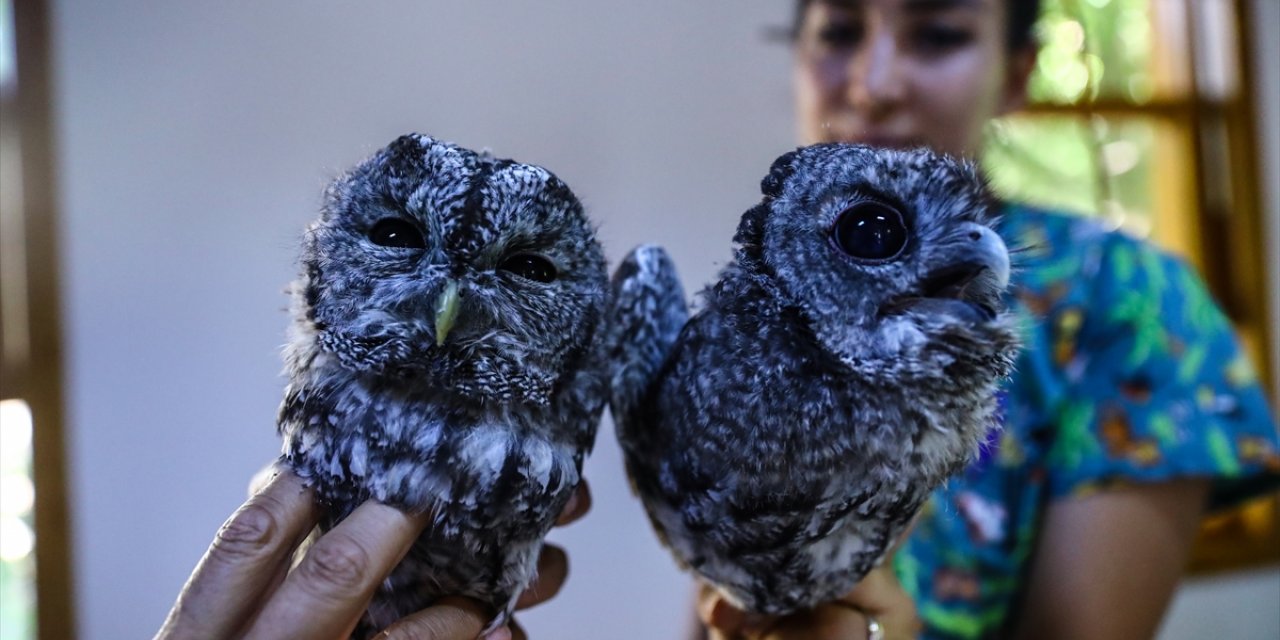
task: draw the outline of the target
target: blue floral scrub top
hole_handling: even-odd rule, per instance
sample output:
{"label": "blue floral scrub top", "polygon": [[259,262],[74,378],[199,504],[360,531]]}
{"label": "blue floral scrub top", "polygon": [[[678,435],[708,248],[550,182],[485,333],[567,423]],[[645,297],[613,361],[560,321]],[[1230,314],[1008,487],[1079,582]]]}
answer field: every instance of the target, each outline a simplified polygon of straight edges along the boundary
{"label": "blue floral scrub top", "polygon": [[1151,482],[1186,476],[1213,477],[1213,503],[1222,505],[1261,491],[1280,476],[1276,428],[1252,368],[1235,341],[1231,327],[1190,268],[1146,244],[1081,218],[1011,205],[999,230],[1014,253],[1013,305],[1023,316],[1025,348],[1015,374],[1000,394],[1003,429],[993,434],[977,461],[937,492],[921,512],[916,528],[895,557],[894,567],[906,590],[914,596],[928,637],[973,638],[998,634],[1017,602],[1043,510],[1050,501],[1089,492],[1113,482]]}

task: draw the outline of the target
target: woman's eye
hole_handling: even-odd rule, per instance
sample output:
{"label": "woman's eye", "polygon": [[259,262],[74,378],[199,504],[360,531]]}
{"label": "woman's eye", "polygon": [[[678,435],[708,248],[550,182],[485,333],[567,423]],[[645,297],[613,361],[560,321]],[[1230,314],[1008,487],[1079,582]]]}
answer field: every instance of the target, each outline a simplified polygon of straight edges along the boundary
{"label": "woman's eye", "polygon": [[849,49],[854,47],[861,41],[863,33],[861,25],[850,23],[846,24],[830,24],[825,26],[818,31],[818,40],[823,46],[834,49]]}
{"label": "woman's eye", "polygon": [[370,241],[381,246],[396,248],[425,249],[425,241],[420,231],[412,224],[402,219],[396,218],[386,218],[377,222],[370,231],[368,235]]}
{"label": "woman's eye", "polygon": [[831,230],[832,239],[837,248],[847,255],[856,259],[870,261],[881,261],[893,258],[902,252],[908,242],[908,231],[902,216],[898,210],[881,202],[865,201],[851,206],[840,214]]}
{"label": "woman's eye", "polygon": [[926,24],[916,28],[912,35],[912,39],[918,50],[931,54],[938,53],[944,53],[962,47],[973,41],[974,36],[971,30],[951,26],[936,24]]}
{"label": "woman's eye", "polygon": [[518,254],[507,258],[498,268],[523,278],[543,283],[549,283],[556,279],[557,273],[554,265],[547,258],[532,254]]}

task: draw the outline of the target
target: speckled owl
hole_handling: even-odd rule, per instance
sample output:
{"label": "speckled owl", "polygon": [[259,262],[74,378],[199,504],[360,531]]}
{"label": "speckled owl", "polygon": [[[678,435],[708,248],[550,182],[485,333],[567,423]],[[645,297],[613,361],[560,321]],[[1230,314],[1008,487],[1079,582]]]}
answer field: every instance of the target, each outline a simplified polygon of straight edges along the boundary
{"label": "speckled owl", "polygon": [[506,622],[518,595],[531,580],[544,536],[575,489],[607,395],[600,336],[608,295],[607,266],[582,206],[565,184],[545,169],[481,154],[422,135],[405,135],[335,180],[326,192],[321,214],[305,234],[301,278],[293,286],[293,320],[284,356],[289,381],[278,419],[285,462],[318,492],[328,511],[321,530],[331,528],[369,497],[413,512],[434,511],[435,518],[376,594],[355,636],[363,637],[447,594],[468,596],[490,604],[498,614],[490,627]]}
{"label": "speckled owl", "polygon": [[881,560],[932,490],[973,457],[994,423],[996,384],[1010,373],[1018,346],[1013,322],[1000,302],[1009,277],[1008,251],[990,225],[989,197],[973,166],[925,151],[884,150],[829,143],[800,149],[778,158],[762,183],[763,200],[742,217],[733,260],[704,294],[704,307],[690,319],[672,263],[660,248],[645,245],[632,252],[613,279],[611,406],[631,480],[661,538],[682,566],[690,568],[743,610],[783,615],[840,597]]}

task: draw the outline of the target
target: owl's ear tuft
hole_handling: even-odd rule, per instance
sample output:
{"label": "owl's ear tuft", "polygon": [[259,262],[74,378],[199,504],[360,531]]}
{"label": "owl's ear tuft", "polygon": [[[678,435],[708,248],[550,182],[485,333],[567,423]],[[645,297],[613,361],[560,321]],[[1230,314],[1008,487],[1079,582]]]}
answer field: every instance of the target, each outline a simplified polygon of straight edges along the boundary
{"label": "owl's ear tuft", "polygon": [[762,202],[744,213],[732,241],[743,247],[758,247],[763,241],[765,220],[769,212],[768,204]]}
{"label": "owl's ear tuft", "polygon": [[580,206],[579,200],[565,182],[555,175],[548,172],[548,177],[543,188],[545,197],[548,201],[573,203],[573,205]]}
{"label": "owl's ear tuft", "polygon": [[794,162],[799,153],[799,149],[781,155],[774,161],[767,176],[761,181],[761,192],[767,197],[780,197],[785,181],[794,173]]}
{"label": "owl's ear tuft", "polygon": [[404,179],[416,174],[423,163],[424,149],[431,139],[419,134],[406,134],[397,138],[351,171],[350,182],[366,182],[356,177],[364,174],[376,181],[384,181],[388,179]]}
{"label": "owl's ear tuft", "polygon": [[402,135],[392,142],[388,147],[397,148],[423,148],[437,142],[433,137],[428,134],[414,132]]}
{"label": "owl's ear tuft", "polygon": [[430,145],[434,141],[430,137],[422,134],[414,133],[400,135],[386,147],[384,151],[388,156],[393,157],[412,156],[421,155],[424,148]]}

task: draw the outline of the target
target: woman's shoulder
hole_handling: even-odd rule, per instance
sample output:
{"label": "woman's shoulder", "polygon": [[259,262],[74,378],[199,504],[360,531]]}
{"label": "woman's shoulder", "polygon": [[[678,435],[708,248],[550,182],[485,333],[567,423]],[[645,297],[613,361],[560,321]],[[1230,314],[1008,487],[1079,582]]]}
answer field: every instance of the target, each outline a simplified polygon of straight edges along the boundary
{"label": "woman's shoulder", "polygon": [[1006,204],[998,227],[1013,256],[1015,288],[1029,295],[1049,295],[1056,299],[1072,298],[1081,302],[1096,301],[1100,289],[1109,289],[1108,282],[1153,279],[1162,283],[1185,284],[1183,274],[1188,268],[1184,261],[1162,250],[1151,243],[1094,217],[1023,204]]}
{"label": "woman's shoulder", "polygon": [[1011,249],[1031,251],[1038,254],[1053,255],[1064,255],[1114,243],[1144,245],[1149,244],[1099,217],[1085,212],[1075,212],[1022,203],[1003,203],[997,227]]}

